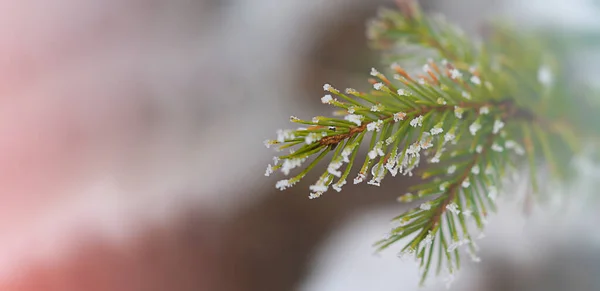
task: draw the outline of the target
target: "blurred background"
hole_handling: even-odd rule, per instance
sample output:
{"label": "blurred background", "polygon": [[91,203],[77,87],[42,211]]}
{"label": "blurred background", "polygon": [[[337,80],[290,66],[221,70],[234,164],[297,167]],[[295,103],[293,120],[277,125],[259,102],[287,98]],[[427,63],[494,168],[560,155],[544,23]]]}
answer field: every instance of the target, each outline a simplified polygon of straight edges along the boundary
{"label": "blurred background", "polygon": [[[155,290],[258,291],[297,290],[302,291],[419,290],[416,263],[397,258],[393,250],[374,256],[371,244],[388,231],[390,219],[407,208],[394,202],[411,181],[402,177],[387,181],[376,191],[366,185],[349,187],[342,193],[334,193],[309,201],[306,183],[281,193],[273,187],[278,177],[264,178],[264,169],[274,153],[264,148],[262,140],[273,137],[276,129],[287,127],[290,114],[305,117],[329,113],[320,103],[323,83],[360,88],[371,66],[380,66],[378,57],[366,47],[365,22],[376,15],[378,6],[394,7],[392,0],[90,0],[18,1],[0,0],[0,202],[0,290],[47,291],[95,290],[136,291]],[[516,176],[499,214],[491,218],[485,236],[480,242],[482,263],[467,263],[451,287],[455,290],[600,290],[600,216],[591,198],[578,196],[567,201],[553,194],[544,206],[532,206],[519,189],[523,181]],[[524,27],[546,27],[561,33],[586,36],[593,45],[600,30],[600,2],[589,0],[422,0],[421,5],[429,12],[441,13],[464,28],[467,33],[476,34],[489,18],[501,17],[511,19]],[[574,57],[574,68],[584,77],[597,81],[600,56],[592,45]],[[584,159],[577,163],[584,173],[569,194],[594,192],[593,181],[600,177],[600,170]],[[425,290],[445,290],[444,277],[430,281]]]}

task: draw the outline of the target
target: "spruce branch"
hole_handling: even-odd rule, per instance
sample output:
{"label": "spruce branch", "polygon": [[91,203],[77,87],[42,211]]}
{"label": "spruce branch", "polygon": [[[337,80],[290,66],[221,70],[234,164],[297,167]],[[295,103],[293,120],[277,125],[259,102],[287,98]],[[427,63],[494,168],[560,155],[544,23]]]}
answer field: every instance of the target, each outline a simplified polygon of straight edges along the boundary
{"label": "spruce branch", "polygon": [[[444,268],[452,275],[460,266],[459,247],[465,245],[474,262],[479,260],[475,254],[478,248],[474,241],[473,230],[483,231],[490,211],[496,211],[495,201],[503,185],[503,178],[507,172],[527,168],[535,191],[544,186],[537,182],[537,167],[547,167],[560,181],[566,181],[571,173],[567,165],[589,140],[600,135],[598,128],[586,126],[581,114],[594,114],[597,105],[573,109],[574,100],[582,91],[564,81],[563,65],[544,44],[544,40],[525,35],[502,26],[492,29],[486,42],[472,41],[458,29],[437,18],[423,15],[414,2],[401,1],[403,12],[383,10],[378,19],[372,22],[368,32],[376,48],[398,61],[407,57],[393,48],[409,45],[436,52],[423,66],[421,72],[394,62],[386,75],[373,68],[369,82],[374,89],[363,92],[351,88],[341,91],[328,84],[323,87],[326,95],[321,98],[322,103],[335,107],[334,117],[317,116],[308,121],[292,116],[289,120],[302,126],[294,130],[278,130],[276,139],[265,141],[265,145],[290,152],[274,158],[274,163],[268,166],[265,175],[269,176],[277,170],[289,176],[296,167],[303,169],[290,178],[278,181],[275,186],[282,191],[299,182],[323,160],[329,160],[327,168],[310,188],[309,199],[319,198],[331,188],[340,192],[353,171],[358,171],[352,183],[359,184],[371,177],[368,184],[378,187],[386,176],[418,174],[422,180],[397,199],[401,202],[422,201],[420,205],[394,218],[396,225],[385,238],[374,244],[379,251],[399,242],[404,246],[399,254],[414,256],[420,263],[423,283],[430,273],[431,266],[436,261],[438,275]],[[361,163],[359,157],[361,145],[368,145],[368,151]],[[425,160],[427,167],[418,168]],[[413,60],[419,57],[412,55],[407,58]]]}

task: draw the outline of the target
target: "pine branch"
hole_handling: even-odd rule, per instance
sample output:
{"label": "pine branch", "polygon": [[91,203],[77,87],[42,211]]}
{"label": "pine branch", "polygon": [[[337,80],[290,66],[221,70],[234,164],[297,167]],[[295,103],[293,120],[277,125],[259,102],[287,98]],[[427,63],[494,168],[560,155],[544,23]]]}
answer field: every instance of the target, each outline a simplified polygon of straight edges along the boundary
{"label": "pine branch", "polygon": [[[395,49],[397,45],[404,46],[408,44],[435,51],[439,56],[453,62],[458,67],[464,69],[468,68],[468,63],[472,63],[475,52],[475,44],[468,39],[462,30],[448,23],[442,17],[426,17],[419,11],[418,6],[415,1],[402,1],[399,5],[403,12],[387,9],[380,9],[380,18],[370,23],[367,33],[368,37],[372,40],[373,47],[382,50],[390,51]],[[415,55],[404,55],[393,54],[393,59],[401,57],[404,58],[415,58]]]}
{"label": "pine branch", "polygon": [[[501,27],[491,33],[488,42],[479,44],[469,39],[457,29],[436,18],[424,17],[414,4],[403,6],[403,14],[385,9],[368,31],[376,46],[399,59],[406,57],[389,50],[395,46],[412,45],[436,51],[438,56],[427,60],[420,73],[394,62],[390,67],[391,79],[376,69],[371,70],[373,91],[362,92],[349,88],[342,92],[328,84],[323,85],[326,94],[320,101],[336,108],[334,117],[319,116],[307,121],[293,116],[289,120],[304,126],[294,130],[278,130],[277,139],[264,141],[267,147],[274,146],[280,150],[289,149],[289,153],[274,158],[274,164],[267,167],[266,176],[278,170],[287,176],[297,168],[304,168],[298,174],[275,184],[281,191],[296,184],[328,156],[329,164],[316,183],[310,186],[310,199],[318,198],[331,188],[341,191],[358,160],[361,145],[368,144],[368,152],[353,181],[355,185],[371,177],[367,184],[378,186],[387,175],[420,175],[421,181],[398,199],[401,203],[420,199],[423,203],[393,219],[397,224],[386,237],[375,244],[380,251],[400,241],[404,246],[400,255],[413,255],[421,264],[422,284],[428,276],[432,263],[437,260],[437,273],[442,272],[444,264],[450,275],[460,267],[459,247],[466,244],[473,260],[479,260],[475,255],[477,247],[470,232],[473,225],[480,231],[484,228],[489,211],[496,211],[495,198],[501,191],[503,178],[506,172],[529,166],[532,185],[536,190],[541,187],[536,178],[538,166],[548,167],[560,180],[566,181],[570,172],[566,165],[581,149],[592,129],[584,129],[579,112],[568,107],[566,92],[579,92],[558,78],[562,75],[561,65],[546,48],[543,55],[533,48],[543,47],[542,42]],[[418,170],[423,159],[430,165]]]}

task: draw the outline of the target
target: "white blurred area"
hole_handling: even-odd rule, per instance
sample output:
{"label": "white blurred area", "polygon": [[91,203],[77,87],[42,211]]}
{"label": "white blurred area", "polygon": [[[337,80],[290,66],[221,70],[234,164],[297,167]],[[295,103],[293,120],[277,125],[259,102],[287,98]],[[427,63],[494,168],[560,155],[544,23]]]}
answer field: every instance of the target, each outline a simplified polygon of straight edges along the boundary
{"label": "white blurred area", "polygon": [[[479,237],[477,230],[472,233],[480,250],[477,254],[478,262],[474,262],[466,252],[466,248],[462,248],[461,270],[451,277],[446,270],[438,276],[430,276],[423,287],[419,287],[418,263],[413,259],[397,257],[403,241],[379,253],[374,253],[373,242],[382,237],[391,229],[390,218],[396,216],[402,211],[402,207],[368,209],[356,216],[330,238],[319,250],[308,278],[300,290],[304,291],[415,290],[459,290],[463,291],[498,290],[590,290],[598,287],[595,272],[600,270],[598,252],[600,245],[600,235],[591,229],[595,228],[600,217],[596,211],[582,201],[591,197],[572,197],[564,200],[564,192],[552,193],[554,200],[548,205],[536,207],[532,214],[524,211],[523,190],[504,193],[498,206],[500,211],[489,216],[484,235]],[[592,193],[600,173],[600,168],[595,167],[576,188],[571,190],[576,193]],[[561,272],[553,279],[563,281],[569,289],[557,285],[546,289],[540,289],[549,278],[544,267],[553,266]],[[576,256],[588,256],[592,263],[591,270],[581,266],[574,267],[570,264],[579,264]],[[570,262],[555,261],[554,257],[576,257]],[[508,283],[505,289],[495,281],[512,280],[519,283]],[[512,270],[508,275],[500,273],[504,263]],[[435,263],[430,271],[435,273]]]}
{"label": "white blurred area", "polygon": [[[262,141],[273,136],[275,129],[286,126],[289,112],[307,112],[314,110],[300,100],[309,94],[298,81],[308,50],[329,25],[345,17],[347,9],[376,4],[360,0],[90,0],[18,1],[0,0],[0,276],[9,276],[22,265],[41,260],[58,260],[86,235],[93,233],[119,244],[126,244],[146,225],[169,226],[174,215],[191,209],[217,217],[226,217],[257,197],[253,194],[272,187],[274,181],[263,176],[264,167],[270,160],[272,153],[264,148]],[[395,209],[367,210],[350,222],[324,245],[302,290],[308,291],[333,290],[413,290],[417,284],[415,263],[399,261],[392,252],[378,258],[372,256],[371,242],[387,231],[387,219],[396,215]],[[501,253],[529,252],[521,243],[524,224],[519,207],[503,207],[503,216],[491,220],[490,234],[482,243],[482,257],[492,249]],[[468,26],[499,11],[529,20],[527,9],[513,15],[514,6],[462,0],[441,2],[439,9]],[[557,19],[544,0],[539,3],[540,9],[521,3],[533,11],[531,19]],[[547,220],[540,228],[543,234],[556,232]],[[474,283],[456,282],[467,290]]]}

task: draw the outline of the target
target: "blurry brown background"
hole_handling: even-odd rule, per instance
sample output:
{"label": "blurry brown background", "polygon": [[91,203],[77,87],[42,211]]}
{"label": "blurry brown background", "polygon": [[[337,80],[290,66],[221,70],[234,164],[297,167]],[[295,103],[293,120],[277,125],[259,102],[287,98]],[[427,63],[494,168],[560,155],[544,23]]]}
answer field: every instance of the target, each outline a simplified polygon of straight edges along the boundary
{"label": "blurry brown background", "polygon": [[[264,169],[273,153],[261,146],[292,114],[305,117],[328,113],[319,103],[323,83],[360,88],[370,67],[378,64],[377,56],[368,50],[364,33],[365,21],[374,16],[378,5],[394,6],[393,1],[328,0],[95,0],[15,1],[1,0],[0,9],[0,135],[0,290],[102,290],[131,291],[156,290],[259,291],[282,290],[418,290],[414,262],[402,262],[392,252],[373,257],[370,244],[386,232],[387,221],[405,208],[394,201],[412,181],[405,178],[389,179],[378,190],[366,185],[348,186],[343,193],[330,193],[315,201],[307,199],[311,179],[285,192],[276,191],[273,186],[278,177],[264,178]],[[594,229],[598,217],[583,203],[573,203],[571,214],[561,217],[537,211],[526,220],[516,186],[514,199],[490,225],[488,237],[481,241],[483,263],[466,267],[454,290],[600,290],[600,249]],[[587,1],[553,1],[554,10],[533,0],[518,10],[516,1],[430,1],[420,1],[425,10],[440,12],[474,34],[488,16],[503,15],[538,25],[567,8],[584,14],[566,14],[563,25],[596,25],[595,14],[590,17]],[[597,169],[590,167],[588,179],[598,178]],[[445,284],[435,281],[429,289],[438,290]],[[590,186],[582,182],[580,191]]]}

